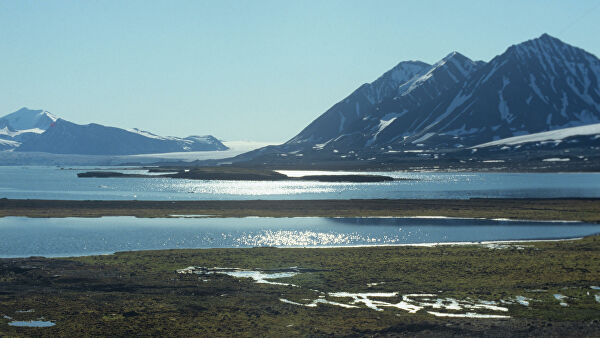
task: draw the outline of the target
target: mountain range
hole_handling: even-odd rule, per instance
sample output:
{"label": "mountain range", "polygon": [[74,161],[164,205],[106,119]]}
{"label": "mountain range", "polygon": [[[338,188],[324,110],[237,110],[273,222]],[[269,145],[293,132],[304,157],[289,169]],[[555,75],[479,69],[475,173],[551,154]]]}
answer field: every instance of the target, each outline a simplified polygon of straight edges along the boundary
{"label": "mountain range", "polygon": [[[263,148],[237,157],[237,162],[274,163],[316,163],[320,161],[370,161],[374,163],[399,161],[412,158],[451,158],[457,161],[472,157],[475,150],[484,148],[487,153],[506,144],[492,142],[520,136],[600,123],[600,61],[596,56],[545,34],[537,38],[512,46],[488,62],[474,61],[455,51],[432,65],[418,61],[403,61],[371,83],[364,84],[320,116],[294,137],[282,145]],[[593,156],[600,145],[600,127],[597,133],[579,138],[577,147]],[[549,143],[538,143],[537,147],[549,148]],[[559,142],[553,142],[557,150],[562,151]],[[511,152],[505,152],[508,156],[522,147],[518,147]]]}
{"label": "mountain range", "polygon": [[137,129],[128,130],[96,124],[79,125],[57,117],[44,110],[31,110],[27,108],[23,108],[15,112],[0,118],[0,150],[11,150],[17,152],[41,152],[59,154],[106,155],[122,155],[198,151],[205,151],[228,150],[226,146],[213,136],[190,136],[185,138],[161,136]]}
{"label": "mountain range", "polygon": [[[319,116],[298,134],[283,144],[261,148],[227,160],[203,161],[200,165],[227,163],[255,166],[259,165],[321,167],[423,168],[472,169],[500,166],[526,170],[600,170],[600,61],[595,55],[543,33],[540,37],[511,46],[488,62],[472,60],[457,52],[452,52],[434,64],[417,61],[403,61],[372,82],[364,84]],[[226,150],[226,146],[212,136],[164,137],[136,129],[127,130],[95,124],[79,125],[59,118],[45,111],[24,109],[0,118],[0,149],[14,152],[39,152],[59,154],[118,155],[217,150]]]}

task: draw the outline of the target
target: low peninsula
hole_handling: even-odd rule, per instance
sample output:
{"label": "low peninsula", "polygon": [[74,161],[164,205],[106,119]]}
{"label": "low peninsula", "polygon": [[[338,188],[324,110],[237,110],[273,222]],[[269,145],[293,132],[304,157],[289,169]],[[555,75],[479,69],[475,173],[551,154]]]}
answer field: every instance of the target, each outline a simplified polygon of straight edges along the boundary
{"label": "low peninsula", "polygon": [[28,199],[9,199],[1,198],[0,203],[0,217],[13,216],[38,217],[92,217],[115,216],[156,217],[172,217],[172,215],[209,215],[209,217],[247,217],[251,216],[266,217],[396,217],[437,216],[471,218],[505,218],[529,220],[558,220],[600,223],[600,198],[550,198],[546,199],[520,198],[475,198],[462,200],[450,199],[361,199],[339,200],[209,200],[187,201],[95,200],[50,200]]}
{"label": "low peninsula", "polygon": [[382,175],[352,174],[328,175],[308,175],[297,177],[291,177],[273,170],[225,167],[193,167],[189,168],[171,167],[164,167],[162,168],[152,168],[148,170],[149,174],[140,174],[126,173],[115,171],[93,171],[78,173],[77,176],[81,178],[176,178],[181,179],[204,180],[253,181],[306,181],[329,182],[342,182],[365,183],[383,182],[394,181],[394,178]]}

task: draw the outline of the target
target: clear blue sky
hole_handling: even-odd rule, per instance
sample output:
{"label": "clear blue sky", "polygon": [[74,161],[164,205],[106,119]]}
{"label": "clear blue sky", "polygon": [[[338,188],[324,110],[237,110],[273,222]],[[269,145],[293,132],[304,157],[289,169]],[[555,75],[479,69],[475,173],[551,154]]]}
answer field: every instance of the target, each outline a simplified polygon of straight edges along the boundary
{"label": "clear blue sky", "polygon": [[513,44],[547,33],[600,56],[600,1],[478,1],[349,1],[289,0],[215,1],[109,1],[52,1],[0,0],[0,117],[23,106],[47,110],[76,123],[94,122],[126,128],[137,127],[165,135],[211,134],[226,140],[284,141],[290,138],[327,109],[363,83],[372,81],[399,62],[405,60],[420,60],[431,63],[456,50],[474,59],[487,61]]}

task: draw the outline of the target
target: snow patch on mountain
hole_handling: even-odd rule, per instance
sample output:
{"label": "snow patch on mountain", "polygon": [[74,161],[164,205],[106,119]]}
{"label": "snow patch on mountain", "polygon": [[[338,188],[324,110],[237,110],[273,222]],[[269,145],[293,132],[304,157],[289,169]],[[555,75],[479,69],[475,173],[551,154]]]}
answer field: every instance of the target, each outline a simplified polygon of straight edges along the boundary
{"label": "snow patch on mountain", "polygon": [[524,143],[548,141],[558,142],[568,137],[592,135],[600,134],[600,123],[588,125],[583,126],[566,128],[544,132],[525,135],[512,137],[490,142],[489,142],[472,147],[473,148],[480,148],[501,145],[515,145]]}
{"label": "snow patch on mountain", "polygon": [[389,113],[385,115],[380,119],[379,123],[376,127],[377,131],[373,134],[372,138],[368,140],[366,146],[370,145],[376,140],[378,135],[398,118],[405,114],[408,111],[404,111],[401,113]]}
{"label": "snow patch on mountain", "polygon": [[0,135],[4,135],[13,138],[16,136],[27,133],[41,134],[41,133],[45,132],[45,130],[38,128],[27,129],[21,130],[11,130],[7,127],[5,127],[0,129]]}
{"label": "snow patch on mountain", "polygon": [[449,105],[444,113],[438,116],[434,122],[427,126],[424,130],[428,130],[435,126],[447,117],[459,107],[464,103],[471,98],[472,94],[468,94],[466,95],[462,93],[462,91],[457,94]]}
{"label": "snow patch on mountain", "polygon": [[15,112],[0,118],[0,123],[6,126],[10,126],[10,128],[16,131],[17,130],[40,129],[45,130],[59,118],[46,111],[42,110],[31,110],[25,107]]}
{"label": "snow patch on mountain", "polygon": [[[478,128],[474,128],[466,129],[466,124],[462,124],[461,128],[453,130],[447,131],[443,134],[455,136],[461,136],[474,134],[480,131],[480,129]],[[495,126],[490,129],[494,130],[495,127],[497,129],[501,126]]]}
{"label": "snow patch on mountain", "polygon": [[163,140],[170,139],[165,137],[157,135],[147,131],[141,130],[137,128],[131,128],[133,129],[128,129],[128,131],[145,137],[161,140]]}
{"label": "snow patch on mountain", "polygon": [[425,141],[435,135],[435,133],[426,133],[426,134],[415,140],[410,143],[414,144],[418,144]]}
{"label": "snow patch on mountain", "polygon": [[15,141],[3,139],[0,138],[0,146],[7,148],[12,148],[17,147],[20,143]]}

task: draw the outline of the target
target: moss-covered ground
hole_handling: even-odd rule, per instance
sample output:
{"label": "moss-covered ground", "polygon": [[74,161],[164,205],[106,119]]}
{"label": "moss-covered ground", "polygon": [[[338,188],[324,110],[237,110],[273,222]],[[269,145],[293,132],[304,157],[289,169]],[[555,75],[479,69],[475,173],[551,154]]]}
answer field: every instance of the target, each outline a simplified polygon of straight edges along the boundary
{"label": "moss-covered ground", "polygon": [[[600,285],[600,235],[580,240],[520,243],[493,248],[477,245],[418,247],[403,246],[385,247],[298,249],[264,248],[238,249],[178,250],[127,252],[111,255],[56,259],[36,258],[0,260],[0,336],[234,336],[482,336],[600,336],[600,304],[596,298],[600,291],[590,287]],[[437,297],[499,302],[521,296],[531,299],[528,307],[514,302],[507,304],[509,319],[487,319],[435,317],[424,310],[414,313],[392,308],[376,311],[358,303],[359,308],[344,308],[329,304],[307,307],[281,302],[282,298],[305,304],[319,296],[316,290],[323,292],[365,292],[432,293]],[[300,287],[255,283],[251,278],[237,278],[223,274],[201,275],[175,273],[188,266],[223,267],[253,269],[275,269],[295,266],[314,270],[276,281],[296,284]],[[25,328],[9,326],[10,318],[17,320],[52,320],[56,326],[45,328]],[[564,294],[567,306],[561,306],[553,294]],[[328,298],[332,300],[349,303],[349,299]]]}

